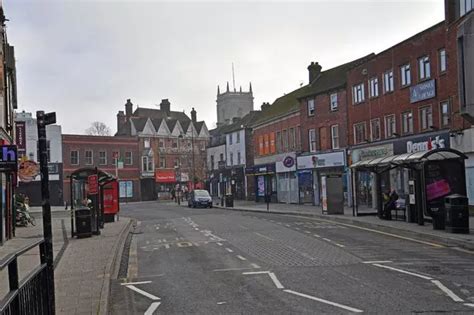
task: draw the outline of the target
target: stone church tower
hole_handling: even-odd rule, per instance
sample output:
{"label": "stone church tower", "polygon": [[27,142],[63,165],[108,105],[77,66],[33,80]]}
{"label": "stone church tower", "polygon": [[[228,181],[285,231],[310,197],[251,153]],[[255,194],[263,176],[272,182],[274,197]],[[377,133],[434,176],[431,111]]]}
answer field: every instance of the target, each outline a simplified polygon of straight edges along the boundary
{"label": "stone church tower", "polygon": [[225,124],[231,124],[234,118],[240,118],[244,116],[253,110],[253,95],[251,82],[250,84],[248,92],[243,92],[241,86],[238,92],[234,88],[234,92],[229,90],[229,83],[227,82],[226,92],[220,93],[219,85],[217,89],[217,126],[221,126]]}

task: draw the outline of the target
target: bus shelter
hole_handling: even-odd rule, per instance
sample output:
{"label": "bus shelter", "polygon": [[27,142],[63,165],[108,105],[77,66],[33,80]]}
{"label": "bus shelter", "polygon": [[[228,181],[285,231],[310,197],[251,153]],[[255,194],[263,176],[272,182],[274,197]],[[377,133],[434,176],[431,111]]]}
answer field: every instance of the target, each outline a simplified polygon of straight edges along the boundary
{"label": "bus shelter", "polygon": [[[71,233],[74,237],[76,233],[75,224],[75,211],[86,208],[90,209],[91,225],[91,234],[100,235],[100,228],[103,228],[104,224],[104,207],[108,202],[104,200],[104,191],[115,188],[115,191],[118,191],[118,185],[112,185],[117,182],[115,177],[97,168],[82,168],[74,171],[70,176],[70,194],[71,198],[70,202],[71,206]],[[113,208],[118,210],[118,197],[116,204]],[[105,193],[107,196],[108,192]]]}
{"label": "bus shelter", "polygon": [[397,168],[403,168],[408,170],[408,194],[404,202],[407,215],[407,221],[423,225],[426,217],[435,218],[445,212],[444,198],[449,195],[458,194],[466,196],[465,163],[466,155],[456,150],[447,148],[440,148],[436,150],[407,153],[357,162],[350,166],[353,180],[353,216],[359,216],[357,196],[357,172],[371,172],[374,176],[374,188],[378,197],[376,207],[378,216],[382,217],[383,207],[383,189],[382,181],[385,173]]}

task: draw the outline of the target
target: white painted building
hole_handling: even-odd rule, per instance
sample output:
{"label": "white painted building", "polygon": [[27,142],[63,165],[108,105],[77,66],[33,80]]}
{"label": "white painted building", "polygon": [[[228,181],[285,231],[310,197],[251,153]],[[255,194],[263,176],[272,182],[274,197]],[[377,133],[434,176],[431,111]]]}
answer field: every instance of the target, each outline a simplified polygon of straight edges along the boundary
{"label": "white painted building", "polygon": [[238,166],[242,166],[246,164],[246,155],[245,132],[244,128],[239,130],[226,134],[226,165],[230,167]]}

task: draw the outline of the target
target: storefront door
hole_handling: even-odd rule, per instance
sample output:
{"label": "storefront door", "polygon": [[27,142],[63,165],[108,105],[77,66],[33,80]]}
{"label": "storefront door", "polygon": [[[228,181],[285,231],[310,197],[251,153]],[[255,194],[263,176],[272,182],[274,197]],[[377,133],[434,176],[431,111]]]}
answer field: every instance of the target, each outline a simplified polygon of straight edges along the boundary
{"label": "storefront door", "polygon": [[313,180],[312,171],[310,170],[302,170],[304,171],[299,171],[298,176],[299,174],[299,191],[300,203],[307,203],[312,204],[313,202]]}

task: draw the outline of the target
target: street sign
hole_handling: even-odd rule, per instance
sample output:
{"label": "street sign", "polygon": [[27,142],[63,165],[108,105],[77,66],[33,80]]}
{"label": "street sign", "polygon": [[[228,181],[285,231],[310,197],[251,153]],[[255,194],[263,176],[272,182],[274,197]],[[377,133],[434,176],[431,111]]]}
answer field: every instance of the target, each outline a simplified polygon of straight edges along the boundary
{"label": "street sign", "polygon": [[89,175],[88,178],[89,194],[93,195],[98,194],[98,175],[94,174],[95,175]]}

